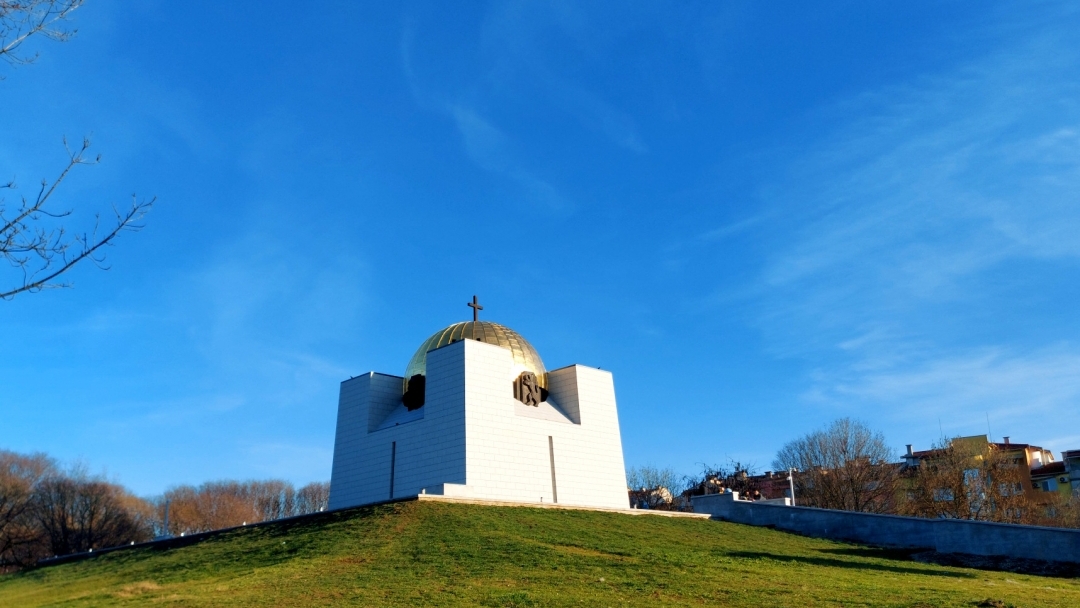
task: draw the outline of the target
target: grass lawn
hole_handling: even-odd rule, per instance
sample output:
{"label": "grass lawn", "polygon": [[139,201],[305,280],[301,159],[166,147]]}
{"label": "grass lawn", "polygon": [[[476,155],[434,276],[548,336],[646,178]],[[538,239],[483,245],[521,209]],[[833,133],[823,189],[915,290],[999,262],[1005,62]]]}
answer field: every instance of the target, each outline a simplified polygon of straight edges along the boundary
{"label": "grass lawn", "polygon": [[193,606],[424,605],[535,606],[588,605],[607,606],[669,604],[727,606],[975,606],[988,598],[1019,606],[1080,606],[1080,580],[1019,575],[921,564],[887,551],[801,537],[766,529],[704,520],[557,510],[420,502],[409,502],[321,515],[314,518],[228,532],[189,546],[164,550],[148,548],[120,551],[87,560],[0,577],[0,606],[109,606],[131,604],[159,604]]}

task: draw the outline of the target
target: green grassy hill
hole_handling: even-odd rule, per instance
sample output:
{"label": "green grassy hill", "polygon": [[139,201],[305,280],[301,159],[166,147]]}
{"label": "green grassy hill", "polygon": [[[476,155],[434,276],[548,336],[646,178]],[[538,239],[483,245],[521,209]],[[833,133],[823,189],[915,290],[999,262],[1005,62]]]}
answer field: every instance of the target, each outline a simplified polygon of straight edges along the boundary
{"label": "green grassy hill", "polygon": [[703,520],[563,510],[410,502],[355,510],[223,533],[189,546],[164,550],[145,548],[108,553],[97,558],[0,577],[0,606],[109,606],[130,604],[279,606],[288,605],[470,605],[493,606],[629,605],[816,606],[974,606],[989,598],[1020,606],[1080,606],[1080,581],[925,565],[888,552],[791,535],[766,529]]}

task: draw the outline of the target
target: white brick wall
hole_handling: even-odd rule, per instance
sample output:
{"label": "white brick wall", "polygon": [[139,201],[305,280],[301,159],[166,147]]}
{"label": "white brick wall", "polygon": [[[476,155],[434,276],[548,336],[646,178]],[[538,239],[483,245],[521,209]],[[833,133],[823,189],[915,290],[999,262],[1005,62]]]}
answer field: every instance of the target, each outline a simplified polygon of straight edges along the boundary
{"label": "white brick wall", "polygon": [[427,392],[422,419],[375,431],[400,405],[401,378],[372,373],[342,383],[331,485],[330,508],[336,508],[390,499],[390,460],[392,442],[397,442],[393,497],[416,495],[422,491],[497,500],[553,502],[550,442],[554,452],[556,487],[559,503],[620,508],[628,507],[623,458],[611,373],[576,365],[549,373],[550,399],[558,408],[546,403],[540,408],[525,406],[513,398],[512,356],[505,348],[466,339],[428,353]]}

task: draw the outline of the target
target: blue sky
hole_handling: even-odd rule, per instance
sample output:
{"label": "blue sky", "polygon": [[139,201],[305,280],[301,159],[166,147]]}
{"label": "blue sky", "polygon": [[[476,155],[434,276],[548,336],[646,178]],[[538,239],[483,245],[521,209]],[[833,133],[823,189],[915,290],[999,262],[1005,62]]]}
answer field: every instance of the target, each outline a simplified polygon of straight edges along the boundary
{"label": "blue sky", "polygon": [[211,479],[281,477],[298,483],[329,478],[339,381],[370,370],[401,374],[415,347],[433,331],[470,315],[464,303],[478,293],[487,319],[516,328],[534,344],[550,369],[577,362],[614,371],[627,464],[669,466],[684,473],[734,458],[766,469],[781,444],[842,416],[855,416],[883,432],[899,453],[907,442],[924,449],[942,435],[991,433],[1060,450],[1080,447],[1080,12],[1068,3],[535,3],[244,3],[93,0],[74,14],[79,36],[65,44],[38,41],[35,65],[0,70],[0,174],[28,188],[59,170],[65,159],[61,139],[90,136],[102,162],[76,171],[64,185],[57,206],[73,208],[77,227],[132,196],[159,197],[142,233],[125,233],[109,252],[109,272],[85,266],[69,275],[76,287],[0,301],[0,329],[8,352],[0,369],[0,447],[81,461],[144,494]]}

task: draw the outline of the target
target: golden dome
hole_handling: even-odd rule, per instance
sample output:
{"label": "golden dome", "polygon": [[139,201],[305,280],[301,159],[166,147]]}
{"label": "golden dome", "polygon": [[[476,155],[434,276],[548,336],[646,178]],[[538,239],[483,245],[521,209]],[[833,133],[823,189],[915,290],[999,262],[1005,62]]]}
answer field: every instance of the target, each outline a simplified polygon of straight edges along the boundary
{"label": "golden dome", "polygon": [[547,388],[546,368],[534,347],[523,337],[515,331],[499,324],[485,321],[458,322],[435,333],[421,344],[407,366],[405,374],[405,383],[416,374],[426,375],[426,356],[429,351],[463,339],[474,339],[505,348],[511,352],[514,364],[513,377],[507,380],[515,379],[522,371],[530,371],[535,374],[541,387]]}

